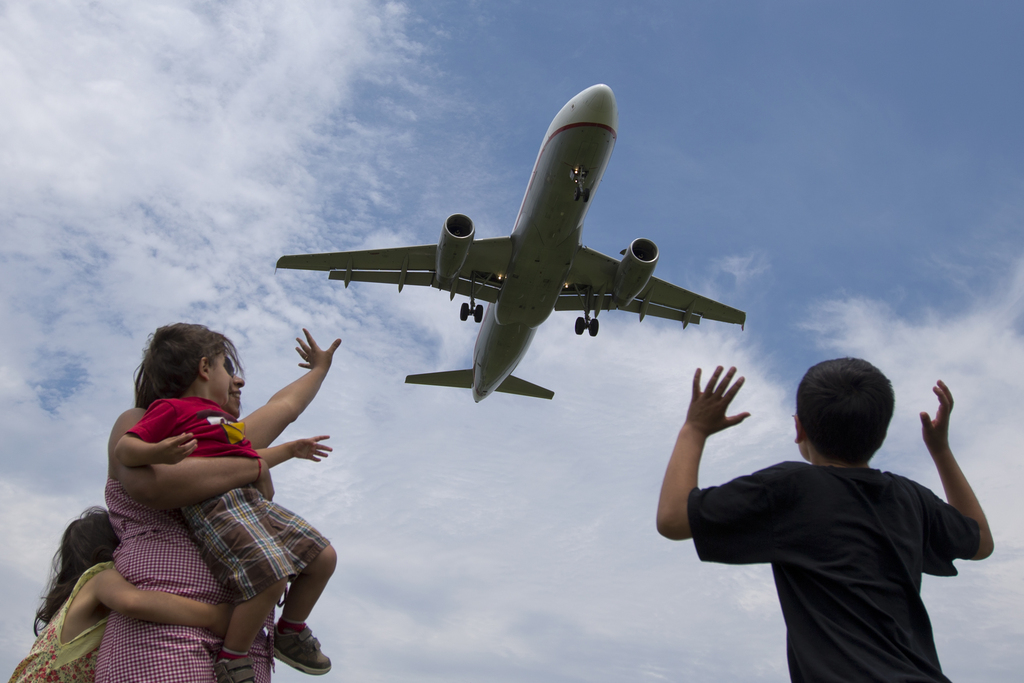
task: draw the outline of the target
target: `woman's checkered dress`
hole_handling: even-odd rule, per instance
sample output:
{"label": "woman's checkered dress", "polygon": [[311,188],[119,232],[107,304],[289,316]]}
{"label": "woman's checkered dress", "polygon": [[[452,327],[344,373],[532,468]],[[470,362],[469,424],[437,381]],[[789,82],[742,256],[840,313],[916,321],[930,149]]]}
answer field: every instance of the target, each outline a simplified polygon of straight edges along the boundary
{"label": "woman's checkered dress", "polygon": [[[105,494],[111,522],[121,541],[115,555],[115,566],[124,578],[142,590],[160,590],[212,604],[234,601],[231,593],[217,582],[203,561],[181,514],[177,511],[153,510],[132,500],[117,480],[108,479]],[[155,624],[134,620],[112,612],[99,650],[95,683],[214,683],[213,663],[222,641],[204,628]],[[273,649],[273,612],[266,621],[269,627],[257,635],[250,652],[257,683],[269,683]]]}

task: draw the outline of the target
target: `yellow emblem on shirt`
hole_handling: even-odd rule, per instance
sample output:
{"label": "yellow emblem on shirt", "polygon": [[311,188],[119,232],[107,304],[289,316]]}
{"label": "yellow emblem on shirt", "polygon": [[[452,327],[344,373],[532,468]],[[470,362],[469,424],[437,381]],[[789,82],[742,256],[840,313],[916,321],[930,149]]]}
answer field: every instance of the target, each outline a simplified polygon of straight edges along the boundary
{"label": "yellow emblem on shirt", "polygon": [[218,424],[224,429],[225,435],[229,443],[234,445],[239,443],[245,439],[245,427],[244,422],[229,422],[223,417],[210,416],[207,419],[210,424]]}

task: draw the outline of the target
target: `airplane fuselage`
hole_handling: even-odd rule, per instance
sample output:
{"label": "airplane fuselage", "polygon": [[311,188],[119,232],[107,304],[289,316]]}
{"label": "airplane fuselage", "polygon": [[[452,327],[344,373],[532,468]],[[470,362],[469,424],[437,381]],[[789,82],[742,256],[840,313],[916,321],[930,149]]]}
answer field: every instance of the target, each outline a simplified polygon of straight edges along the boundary
{"label": "airplane fuselage", "polygon": [[513,250],[496,303],[488,305],[474,349],[472,397],[478,402],[495,390],[514,370],[527,351],[537,329],[553,311],[581,242],[583,223],[593,195],[607,166],[616,140],[617,108],[611,89],[604,85],[595,85],[580,93],[567,103],[553,120],[543,140],[511,237]]}

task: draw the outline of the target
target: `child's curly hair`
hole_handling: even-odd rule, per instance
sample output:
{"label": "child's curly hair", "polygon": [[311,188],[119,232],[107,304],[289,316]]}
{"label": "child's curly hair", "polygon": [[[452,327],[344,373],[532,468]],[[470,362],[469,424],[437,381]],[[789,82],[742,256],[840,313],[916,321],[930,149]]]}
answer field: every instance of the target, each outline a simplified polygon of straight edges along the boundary
{"label": "child's curly hair", "polygon": [[231,361],[233,374],[241,375],[241,367],[235,347],[228,338],[199,324],[175,323],[157,329],[150,337],[142,361],[135,374],[135,403],[138,408],[147,409],[156,399],[179,398],[196,379],[202,357],[210,359],[222,354]]}

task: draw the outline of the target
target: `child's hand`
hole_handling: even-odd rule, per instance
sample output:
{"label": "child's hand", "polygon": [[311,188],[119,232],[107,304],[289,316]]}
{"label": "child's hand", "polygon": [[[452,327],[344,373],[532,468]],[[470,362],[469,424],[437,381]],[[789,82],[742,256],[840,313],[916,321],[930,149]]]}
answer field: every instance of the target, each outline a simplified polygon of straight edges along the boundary
{"label": "child's hand", "polygon": [[729,386],[736,371],[735,366],[729,369],[720,383],[718,382],[723,370],[723,366],[717,366],[704,391],[700,390],[701,368],[697,369],[694,376],[692,397],[684,426],[695,430],[705,437],[738,424],[750,416],[749,412],[727,417],[724,413],[746,379],[742,376]]}
{"label": "child's hand", "polygon": [[169,437],[153,445],[152,464],[176,464],[192,454],[197,446],[197,442],[191,433],[186,433],[178,436]]}
{"label": "child's hand", "polygon": [[320,462],[321,459],[327,457],[333,449],[329,446],[320,443],[318,442],[331,438],[327,435],[301,439],[291,442],[292,457]]}
{"label": "child's hand", "polygon": [[230,603],[223,603],[212,606],[214,613],[214,621],[208,626],[209,630],[219,637],[223,638],[227,631],[230,619],[234,609],[234,605]]}
{"label": "child's hand", "polygon": [[948,433],[950,413],[953,407],[953,398],[950,391],[943,381],[939,380],[933,390],[939,400],[939,406],[934,420],[932,420],[927,412],[920,412],[923,439],[929,451],[933,455],[949,450]]}
{"label": "child's hand", "polygon": [[255,488],[261,493],[266,500],[271,501],[275,494],[274,488],[270,472],[270,467],[265,461],[262,465],[260,473],[258,478],[254,484]]}
{"label": "child's hand", "polygon": [[300,338],[295,338],[299,345],[296,350],[304,362],[299,364],[300,367],[312,370],[323,367],[325,371],[330,369],[334,353],[341,344],[341,339],[336,339],[328,349],[324,350],[319,347],[307,329],[303,328],[303,332],[308,342],[308,344]]}

